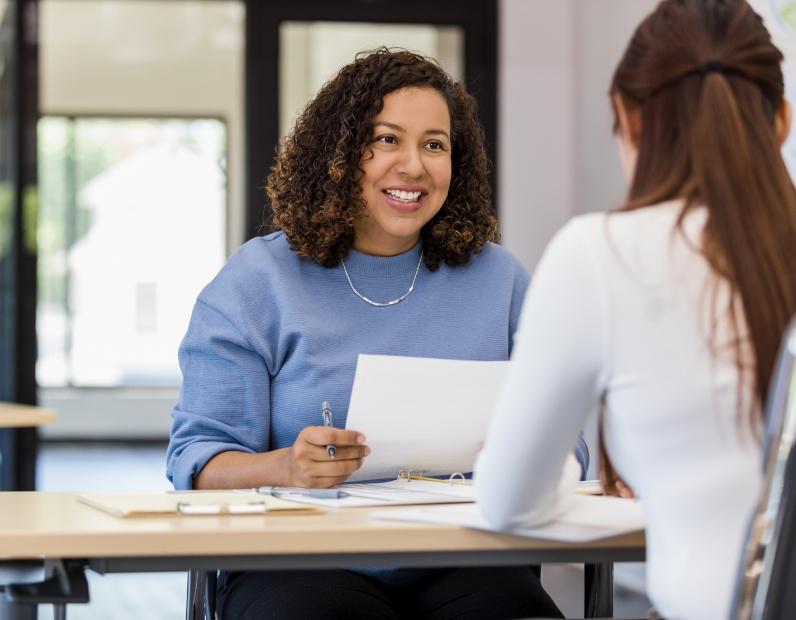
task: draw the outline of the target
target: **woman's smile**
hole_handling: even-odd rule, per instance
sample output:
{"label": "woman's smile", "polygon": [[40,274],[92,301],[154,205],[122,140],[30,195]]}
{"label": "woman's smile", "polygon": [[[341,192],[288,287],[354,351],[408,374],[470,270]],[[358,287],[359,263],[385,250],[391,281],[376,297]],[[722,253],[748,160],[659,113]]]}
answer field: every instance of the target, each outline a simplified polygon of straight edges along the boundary
{"label": "woman's smile", "polygon": [[428,192],[422,188],[415,186],[407,187],[392,187],[383,191],[387,204],[401,211],[411,212],[421,208],[423,200],[428,196]]}

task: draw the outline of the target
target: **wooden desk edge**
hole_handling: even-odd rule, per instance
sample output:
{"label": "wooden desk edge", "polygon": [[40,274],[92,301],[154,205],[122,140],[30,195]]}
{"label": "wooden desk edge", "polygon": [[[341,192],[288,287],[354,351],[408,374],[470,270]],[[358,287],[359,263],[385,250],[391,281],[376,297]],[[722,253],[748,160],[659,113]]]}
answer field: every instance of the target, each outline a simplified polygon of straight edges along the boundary
{"label": "wooden desk edge", "polygon": [[40,407],[15,403],[0,402],[0,428],[9,428],[36,427],[53,423],[58,418],[54,410]]}

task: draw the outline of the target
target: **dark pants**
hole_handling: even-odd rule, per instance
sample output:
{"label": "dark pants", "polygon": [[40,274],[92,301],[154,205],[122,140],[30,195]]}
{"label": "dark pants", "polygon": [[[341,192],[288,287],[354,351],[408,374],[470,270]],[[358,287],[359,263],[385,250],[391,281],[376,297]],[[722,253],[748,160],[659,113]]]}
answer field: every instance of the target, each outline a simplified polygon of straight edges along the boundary
{"label": "dark pants", "polygon": [[379,620],[393,620],[402,618],[438,620],[449,619],[503,619],[529,617],[562,618],[562,614],[542,587],[537,573],[531,567],[477,567],[433,570],[429,575],[407,585],[388,585],[365,575],[346,570],[282,571],[221,573],[218,590],[218,608],[222,620],[298,619],[305,620]]}

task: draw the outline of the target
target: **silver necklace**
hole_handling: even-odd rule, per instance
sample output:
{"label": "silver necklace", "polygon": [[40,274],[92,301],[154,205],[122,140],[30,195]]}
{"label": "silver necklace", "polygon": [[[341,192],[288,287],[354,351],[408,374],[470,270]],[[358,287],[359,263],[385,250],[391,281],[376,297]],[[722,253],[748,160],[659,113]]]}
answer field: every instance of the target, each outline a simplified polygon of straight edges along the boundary
{"label": "silver necklace", "polygon": [[423,253],[422,250],[420,256],[413,279],[409,288],[405,293],[396,299],[384,302],[380,302],[374,301],[363,295],[355,288],[342,258],[339,260],[343,269],[351,289],[357,297],[369,304],[378,307],[385,307],[392,306],[399,303],[408,297],[413,292],[416,280],[423,258]]}

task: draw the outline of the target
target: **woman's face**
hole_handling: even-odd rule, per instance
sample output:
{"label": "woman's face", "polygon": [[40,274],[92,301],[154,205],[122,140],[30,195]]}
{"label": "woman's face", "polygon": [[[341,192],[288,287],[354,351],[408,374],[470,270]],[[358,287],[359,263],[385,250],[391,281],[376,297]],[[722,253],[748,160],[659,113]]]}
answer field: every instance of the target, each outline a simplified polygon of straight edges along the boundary
{"label": "woman's face", "polygon": [[362,162],[363,175],[361,189],[366,208],[355,223],[356,236],[354,249],[371,255],[390,256],[405,252],[417,243],[421,228],[440,210],[448,194],[452,173],[450,116],[446,101],[438,91],[429,87],[413,87],[397,90],[385,96],[383,108],[373,121],[373,142],[367,147]]}

